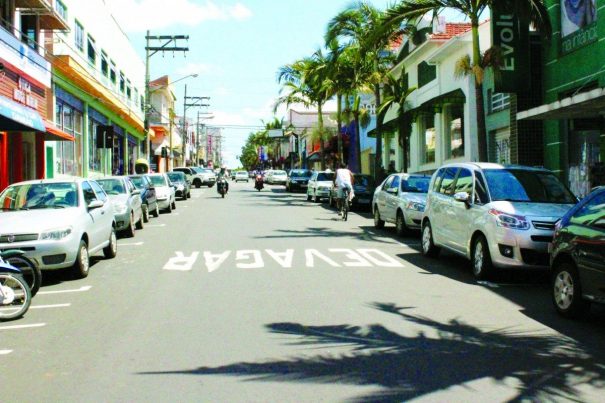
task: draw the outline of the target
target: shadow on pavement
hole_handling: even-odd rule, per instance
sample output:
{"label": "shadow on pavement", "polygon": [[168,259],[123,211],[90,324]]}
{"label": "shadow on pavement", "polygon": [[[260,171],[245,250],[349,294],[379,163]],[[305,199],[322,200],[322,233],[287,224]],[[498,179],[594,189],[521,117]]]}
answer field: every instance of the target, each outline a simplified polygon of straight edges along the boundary
{"label": "shadow on pavement", "polygon": [[438,338],[428,337],[422,332],[412,336],[396,333],[379,324],[363,328],[345,324],[326,326],[312,326],[296,323],[274,323],[266,325],[268,332],[287,336],[288,345],[316,347],[341,345],[351,347],[353,351],[348,353],[287,358],[260,362],[242,362],[216,367],[203,366],[173,371],[143,372],[139,374],[228,375],[256,381],[315,383],[332,383],[382,386],[379,392],[358,397],[355,401],[372,402],[386,402],[405,401],[468,382],[485,378],[500,382],[512,377],[518,380],[517,393],[510,401],[542,401],[554,399],[578,400],[580,389],[585,383],[599,388],[605,384],[605,370],[588,351],[572,340],[553,335],[517,333],[509,329],[486,331],[456,320],[445,323],[407,313],[408,307],[398,307],[394,304],[374,303],[370,306],[380,311],[399,316],[403,321],[436,330]]}

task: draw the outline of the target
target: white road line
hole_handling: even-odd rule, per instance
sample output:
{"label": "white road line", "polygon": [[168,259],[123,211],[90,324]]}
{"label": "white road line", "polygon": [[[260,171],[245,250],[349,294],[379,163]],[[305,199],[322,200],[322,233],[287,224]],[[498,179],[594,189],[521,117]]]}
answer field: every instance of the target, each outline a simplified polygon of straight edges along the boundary
{"label": "white road line", "polygon": [[141,242],[129,243],[118,243],[118,246],[140,246],[144,244],[144,242],[140,241]]}
{"label": "white road line", "polygon": [[0,355],[7,355],[13,352],[13,350],[9,350],[5,349],[6,350],[0,350]]}
{"label": "white road line", "polygon": [[147,224],[146,227],[164,227],[167,225],[165,224]]}
{"label": "white road line", "polygon": [[177,212],[173,212],[168,216],[177,216],[180,214]]}
{"label": "white road line", "polygon": [[44,305],[36,305],[30,306],[30,309],[39,309],[58,308],[67,307],[71,306],[71,303],[66,303],[62,304]]}
{"label": "white road line", "polygon": [[38,295],[45,295],[54,294],[69,293],[84,292],[88,291],[93,287],[91,286],[84,286],[78,289],[59,290],[49,291],[40,291],[36,294]]}
{"label": "white road line", "polygon": [[0,326],[0,331],[5,330],[13,330],[29,328],[43,327],[46,326],[46,323],[35,323],[37,324],[22,325],[2,326]]}

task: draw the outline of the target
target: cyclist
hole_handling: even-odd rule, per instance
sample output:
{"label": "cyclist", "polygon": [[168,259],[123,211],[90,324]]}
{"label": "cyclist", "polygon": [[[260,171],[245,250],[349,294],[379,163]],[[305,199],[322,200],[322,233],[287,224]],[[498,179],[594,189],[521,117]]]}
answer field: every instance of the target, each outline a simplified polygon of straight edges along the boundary
{"label": "cyclist", "polygon": [[341,215],[342,202],[344,198],[344,193],[343,189],[346,188],[349,190],[350,195],[352,194],[354,181],[353,173],[348,169],[347,165],[343,161],[339,165],[339,169],[336,170],[336,174],[334,182],[337,190],[337,204],[338,214]]}

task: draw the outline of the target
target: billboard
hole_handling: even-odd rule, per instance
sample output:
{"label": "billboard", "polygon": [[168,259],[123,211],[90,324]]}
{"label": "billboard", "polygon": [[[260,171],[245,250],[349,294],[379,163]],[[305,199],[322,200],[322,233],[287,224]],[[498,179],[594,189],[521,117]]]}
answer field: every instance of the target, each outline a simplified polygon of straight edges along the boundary
{"label": "billboard", "polygon": [[561,10],[561,53],[566,54],[572,52],[578,48],[598,40],[598,35],[596,23],[597,17],[597,13],[596,0],[560,0]]}

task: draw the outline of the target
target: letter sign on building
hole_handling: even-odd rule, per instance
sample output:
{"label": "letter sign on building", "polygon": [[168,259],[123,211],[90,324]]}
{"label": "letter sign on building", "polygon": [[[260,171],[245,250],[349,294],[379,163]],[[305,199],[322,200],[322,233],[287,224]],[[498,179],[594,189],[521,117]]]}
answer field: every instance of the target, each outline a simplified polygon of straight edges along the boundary
{"label": "letter sign on building", "polygon": [[506,2],[494,2],[492,9],[492,15],[491,26],[493,46],[500,48],[502,56],[502,65],[500,69],[500,79],[495,81],[495,92],[510,93],[515,93],[527,90],[529,73],[530,69],[529,62],[529,24],[520,20],[515,15],[511,9],[507,10],[507,6]]}

